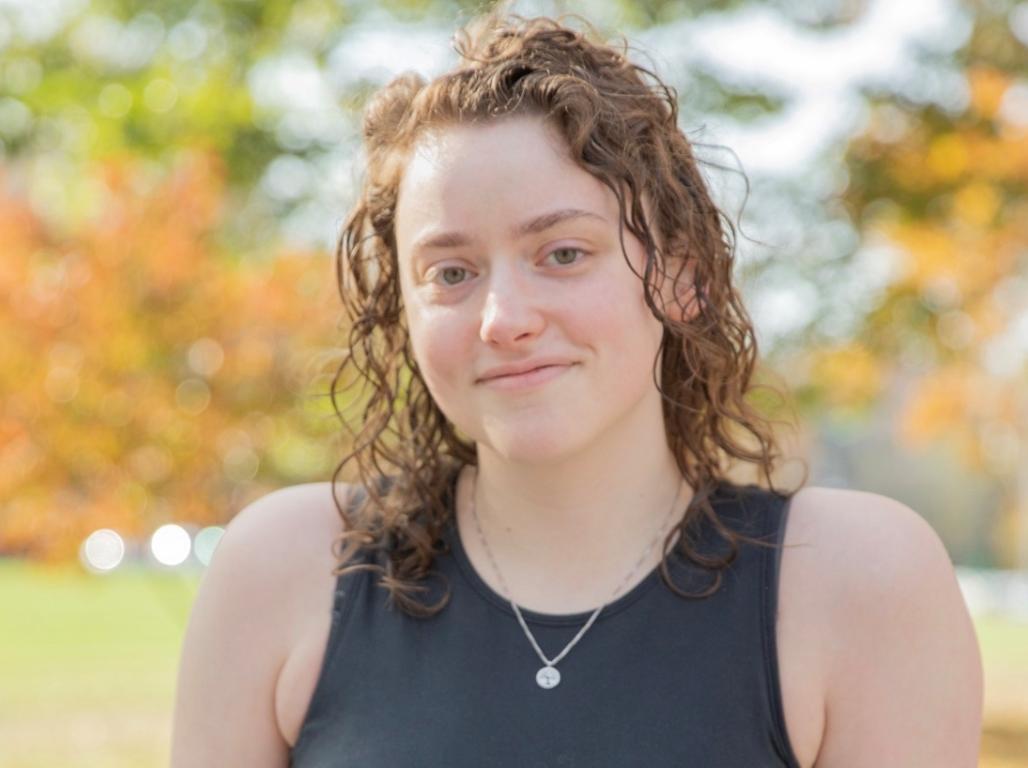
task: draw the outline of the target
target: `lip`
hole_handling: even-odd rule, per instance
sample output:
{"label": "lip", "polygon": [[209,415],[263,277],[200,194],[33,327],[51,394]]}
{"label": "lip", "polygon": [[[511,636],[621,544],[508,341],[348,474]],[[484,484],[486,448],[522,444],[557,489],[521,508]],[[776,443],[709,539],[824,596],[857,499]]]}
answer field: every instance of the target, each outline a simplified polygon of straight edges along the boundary
{"label": "lip", "polygon": [[501,365],[490,368],[484,371],[478,380],[479,384],[496,378],[517,375],[527,373],[542,367],[553,366],[567,366],[575,362],[563,357],[553,356],[540,356],[533,359],[527,359],[520,362]]}
{"label": "lip", "polygon": [[503,390],[518,390],[536,387],[563,375],[574,364],[564,363],[543,365],[521,373],[501,375],[481,380],[480,383],[491,388]]}

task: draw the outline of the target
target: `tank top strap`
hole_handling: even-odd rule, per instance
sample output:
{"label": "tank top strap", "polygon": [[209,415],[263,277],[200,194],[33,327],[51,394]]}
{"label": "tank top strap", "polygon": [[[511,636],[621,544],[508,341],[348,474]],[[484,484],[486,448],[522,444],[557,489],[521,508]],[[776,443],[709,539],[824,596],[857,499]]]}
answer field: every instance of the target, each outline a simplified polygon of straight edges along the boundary
{"label": "tank top strap", "polygon": [[[759,608],[760,641],[762,653],[767,699],[772,727],[769,735],[778,753],[790,768],[796,768],[799,764],[788,738],[782,703],[781,679],[778,661],[776,626],[781,562],[788,514],[792,496],[768,490],[755,484],[738,485],[729,483],[721,483],[711,500],[722,522],[735,531],[775,546],[755,547],[749,544],[743,545],[749,553],[742,558],[753,563],[756,608]],[[712,536],[703,542],[712,551],[727,552],[727,543],[708,527],[707,532]]]}
{"label": "tank top strap", "polygon": [[772,732],[776,747],[789,766],[799,766],[788,737],[784,714],[776,634],[782,553],[789,510],[792,500],[792,495],[787,496],[763,491],[766,502],[765,533],[776,545],[773,550],[763,549],[761,587],[763,656],[765,663],[773,728]]}
{"label": "tank top strap", "polygon": [[[328,640],[327,647],[330,653],[336,642],[339,630],[346,613],[354,603],[353,595],[366,589],[366,584],[373,575],[369,568],[336,574],[332,605],[330,634]],[[353,512],[368,494],[362,486],[353,486],[353,493],[346,501],[345,505],[348,512]],[[348,565],[373,563],[375,552],[366,548],[361,548],[344,564]]]}
{"label": "tank top strap", "polygon": [[[378,579],[378,572],[371,568],[362,568],[359,570],[338,574],[335,581],[332,609],[333,636],[336,632],[336,625],[341,624],[344,617],[354,603],[357,593],[367,593],[374,585],[370,583]],[[354,553],[346,565],[385,565],[387,556],[382,550],[365,547]],[[453,502],[456,492],[456,483],[459,473],[459,467],[447,480],[441,496],[445,507],[451,511],[455,508]],[[347,510],[353,512],[364,502],[368,495],[367,489],[361,485],[353,485],[353,495],[347,500]],[[378,489],[380,493],[384,492],[395,483],[396,477],[384,476],[377,480]],[[385,590],[380,590],[385,601],[386,595]]]}

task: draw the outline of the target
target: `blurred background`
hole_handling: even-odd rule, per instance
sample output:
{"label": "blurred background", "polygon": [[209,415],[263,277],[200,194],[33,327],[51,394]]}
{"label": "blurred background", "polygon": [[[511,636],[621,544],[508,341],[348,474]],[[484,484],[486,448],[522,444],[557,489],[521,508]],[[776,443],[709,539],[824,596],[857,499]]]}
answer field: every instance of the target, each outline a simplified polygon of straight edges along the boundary
{"label": "blurred background", "polygon": [[[196,585],[224,526],[246,503],[280,486],[328,479],[345,446],[327,391],[345,335],[332,265],[334,243],[360,177],[359,110],[369,92],[406,68],[432,76],[456,62],[449,37],[475,6],[449,0],[204,0],[0,0],[0,764],[11,768],[157,766],[166,764],[177,656]],[[609,36],[626,35],[635,58],[677,88],[685,128],[728,215],[740,223],[737,275],[759,333],[766,382],[787,388],[799,423],[783,433],[790,455],[808,463],[811,483],[884,493],[919,511],[945,541],[976,623],[987,673],[982,766],[1028,766],[1028,2],[1005,0],[646,0],[516,3],[521,14],[580,12]],[[768,398],[768,414],[788,419],[783,406]]]}

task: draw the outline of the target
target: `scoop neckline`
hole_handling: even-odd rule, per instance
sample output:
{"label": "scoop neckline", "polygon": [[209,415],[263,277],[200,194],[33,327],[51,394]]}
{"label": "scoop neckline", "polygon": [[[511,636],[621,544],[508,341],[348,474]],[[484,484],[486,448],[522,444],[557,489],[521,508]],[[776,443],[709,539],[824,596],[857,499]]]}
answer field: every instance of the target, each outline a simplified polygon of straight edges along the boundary
{"label": "scoop neckline", "polygon": [[[459,468],[451,478],[448,490],[450,515],[445,528],[447,539],[461,573],[477,593],[492,605],[511,617],[517,617],[509,601],[486,583],[470,561],[462,540],[456,518],[456,485],[460,472]],[[615,600],[605,605],[597,617],[597,622],[625,610],[653,588],[661,578],[660,569],[662,564],[658,562],[643,578]],[[525,608],[519,604],[517,608],[526,622],[541,625],[557,626],[578,625],[588,620],[597,608],[571,613],[548,613]],[[675,551],[666,554],[670,567],[675,561]]]}

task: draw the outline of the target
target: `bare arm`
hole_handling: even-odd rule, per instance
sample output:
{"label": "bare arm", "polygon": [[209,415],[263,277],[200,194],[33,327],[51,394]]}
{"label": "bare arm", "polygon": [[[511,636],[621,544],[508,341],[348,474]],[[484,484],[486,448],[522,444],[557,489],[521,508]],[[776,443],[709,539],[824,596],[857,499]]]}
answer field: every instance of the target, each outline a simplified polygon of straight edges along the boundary
{"label": "bare arm", "polygon": [[278,529],[283,528],[282,490],[257,500],[237,514],[228,527],[203,578],[189,620],[180,657],[172,735],[171,768],[200,768],[245,765],[251,768],[281,768],[288,765],[288,747],[279,730],[275,714],[275,688],[278,671],[288,652],[288,634],[284,629],[293,567]]}
{"label": "bare arm", "polygon": [[830,558],[839,564],[831,580],[834,593],[833,646],[826,696],[826,728],[815,768],[973,768],[978,765],[983,701],[983,679],[980,653],[974,628],[949,557],[939,537],[921,517],[900,502],[879,495],[858,492],[849,494],[837,518],[841,531],[832,540]]}

